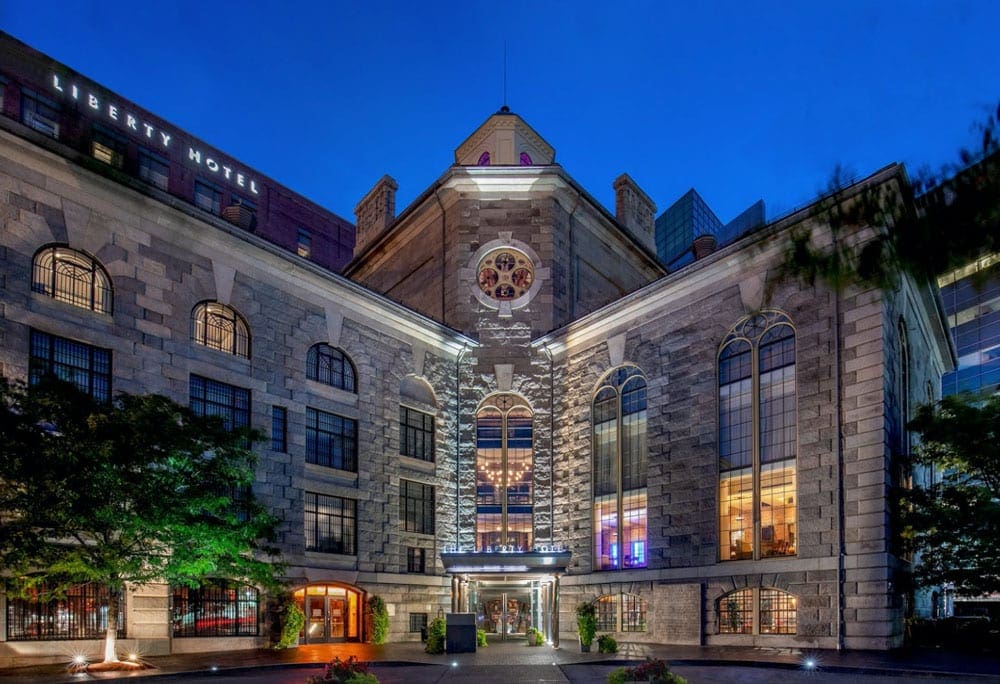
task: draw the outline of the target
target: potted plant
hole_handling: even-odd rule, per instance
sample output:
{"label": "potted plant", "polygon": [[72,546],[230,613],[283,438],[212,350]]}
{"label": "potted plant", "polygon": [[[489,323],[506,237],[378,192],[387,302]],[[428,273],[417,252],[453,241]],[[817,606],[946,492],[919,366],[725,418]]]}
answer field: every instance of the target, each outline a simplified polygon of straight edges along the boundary
{"label": "potted plant", "polygon": [[576,609],[578,633],[581,647],[581,652],[588,653],[597,631],[596,609],[593,604],[586,602],[580,602]]}

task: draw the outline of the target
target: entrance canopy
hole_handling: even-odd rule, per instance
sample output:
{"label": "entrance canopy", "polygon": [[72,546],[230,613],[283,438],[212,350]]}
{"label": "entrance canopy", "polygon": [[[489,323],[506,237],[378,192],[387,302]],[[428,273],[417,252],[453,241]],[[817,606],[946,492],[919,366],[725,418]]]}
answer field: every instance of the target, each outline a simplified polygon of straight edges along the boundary
{"label": "entrance canopy", "polygon": [[568,551],[533,551],[475,552],[442,552],[441,557],[446,573],[457,575],[512,575],[565,574],[572,554]]}

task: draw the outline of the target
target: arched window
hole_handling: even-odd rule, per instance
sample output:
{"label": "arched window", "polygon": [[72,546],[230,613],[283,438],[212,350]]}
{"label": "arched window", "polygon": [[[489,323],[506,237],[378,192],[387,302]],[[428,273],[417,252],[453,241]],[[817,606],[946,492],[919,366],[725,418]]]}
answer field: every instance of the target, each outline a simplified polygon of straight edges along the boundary
{"label": "arched window", "polygon": [[250,359],[250,336],[247,324],[241,315],[233,308],[217,302],[202,302],[194,307],[192,314],[193,329],[192,338],[198,344],[244,358]]}
{"label": "arched window", "polygon": [[519,160],[520,162],[520,166],[529,166],[534,165],[530,156],[527,152],[521,152]]}
{"label": "arched window", "polygon": [[33,267],[32,290],[79,307],[106,314],[112,314],[113,292],[108,274],[97,261],[83,253],[64,246],[51,246],[40,249],[34,256]]}
{"label": "arched window", "polygon": [[307,352],[307,378],[350,392],[356,392],[356,373],[352,362],[342,350],[323,343],[319,343],[312,346]]}
{"label": "arched window", "polygon": [[593,482],[595,567],[601,570],[647,566],[647,501],[646,482],[647,460],[646,425],[646,382],[640,370],[634,366],[623,366],[608,373],[599,385],[593,401]]}
{"label": "arched window", "polygon": [[480,156],[477,165],[480,166],[491,166],[491,156],[489,151],[484,151]]}
{"label": "arched window", "polygon": [[788,318],[776,311],[765,311],[741,321],[728,335],[719,353],[720,557],[724,561],[796,554],[796,451],[795,344],[794,331]]}
{"label": "arched window", "polygon": [[719,634],[776,634],[795,635],[797,630],[797,601],[796,597],[782,590],[771,588],[746,588],[730,592],[719,598],[717,604],[718,630]]}
{"label": "arched window", "polygon": [[486,398],[477,413],[477,450],[476,473],[477,495],[476,551],[483,551],[489,547],[508,546],[529,550],[532,546],[533,516],[533,443],[532,412],[524,399],[514,394],[499,394]]}
{"label": "arched window", "polygon": [[629,632],[646,632],[646,601],[638,595],[624,593],[603,595],[594,602],[596,616],[598,624],[597,629],[602,632],[612,632],[616,631]]}
{"label": "arched window", "polygon": [[905,323],[901,317],[898,323],[899,351],[899,362],[898,403],[899,443],[900,455],[904,457],[910,453],[910,433],[907,427],[910,417],[910,381],[911,375],[909,342]]}
{"label": "arched window", "polygon": [[400,387],[400,454],[406,456],[430,462],[434,462],[435,440],[435,423],[434,414],[425,409],[436,407],[436,399],[432,387],[424,380],[412,375],[404,378]]}

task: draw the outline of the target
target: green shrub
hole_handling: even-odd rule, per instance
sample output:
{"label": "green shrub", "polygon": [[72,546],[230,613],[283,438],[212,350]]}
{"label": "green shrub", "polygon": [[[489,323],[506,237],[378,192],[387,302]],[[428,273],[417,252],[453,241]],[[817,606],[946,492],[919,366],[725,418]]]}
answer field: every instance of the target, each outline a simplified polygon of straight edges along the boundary
{"label": "green shrub", "polygon": [[589,647],[592,643],[596,634],[597,629],[596,610],[593,604],[588,602],[580,602],[576,608],[577,624],[580,642],[584,646]]}
{"label": "green shrub", "polygon": [[387,639],[389,630],[389,620],[388,611],[384,599],[377,595],[374,595],[368,598],[368,608],[372,615],[372,643],[377,644],[385,644]]}
{"label": "green shrub", "polygon": [[527,630],[526,636],[527,645],[533,647],[541,646],[544,642],[544,637],[542,632],[530,626]]}
{"label": "green shrub", "polygon": [[305,615],[302,609],[293,601],[289,601],[284,606],[279,615],[280,625],[280,632],[278,640],[274,647],[277,649],[286,649],[291,647],[297,645],[300,632],[305,624]]}
{"label": "green shrub", "polygon": [[378,684],[379,680],[372,674],[368,672],[368,664],[360,661],[354,655],[345,660],[336,657],[326,665],[322,675],[309,676],[306,680],[306,684]]}
{"label": "green shrub", "polygon": [[487,640],[487,635],[485,630],[477,628],[476,633],[476,641],[477,647],[485,647],[488,645]]}
{"label": "green shrub", "polygon": [[626,667],[619,667],[609,673],[606,680],[607,684],[624,684],[627,680],[627,671]]}
{"label": "green shrub", "polygon": [[605,634],[600,636],[598,639],[598,649],[600,653],[610,654],[617,653],[618,648],[616,640],[610,635]]}
{"label": "green shrub", "polygon": [[425,648],[425,652],[432,654],[442,654],[445,652],[446,630],[446,623],[444,618],[439,617],[432,620],[428,626],[427,637],[427,642]]}

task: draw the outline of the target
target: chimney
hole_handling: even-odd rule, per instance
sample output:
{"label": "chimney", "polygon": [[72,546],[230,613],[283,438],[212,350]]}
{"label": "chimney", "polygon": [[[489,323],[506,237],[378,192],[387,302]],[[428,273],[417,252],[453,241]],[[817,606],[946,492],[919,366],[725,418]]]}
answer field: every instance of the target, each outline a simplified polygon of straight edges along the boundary
{"label": "chimney", "polygon": [[398,188],[396,181],[391,177],[385,174],[359,202],[355,207],[356,227],[356,242],[354,252],[355,258],[360,254],[380,235],[393,223],[395,216],[395,193]]}
{"label": "chimney", "polygon": [[715,251],[717,246],[717,239],[715,235],[706,233],[700,235],[695,238],[692,245],[692,249],[695,260],[699,260],[709,255]]}
{"label": "chimney", "polygon": [[622,225],[642,244],[651,252],[656,253],[655,234],[655,203],[648,197],[628,174],[623,173],[612,183],[616,194],[616,203],[615,212],[617,221]]}

